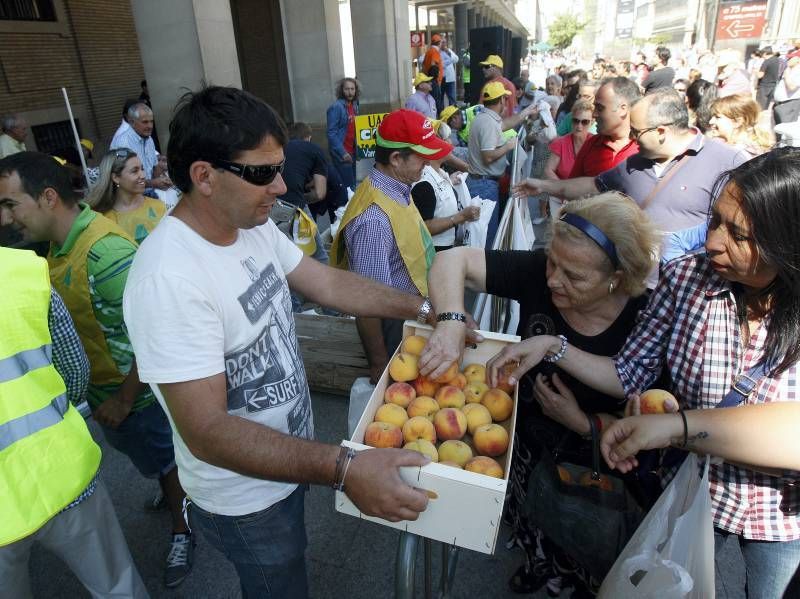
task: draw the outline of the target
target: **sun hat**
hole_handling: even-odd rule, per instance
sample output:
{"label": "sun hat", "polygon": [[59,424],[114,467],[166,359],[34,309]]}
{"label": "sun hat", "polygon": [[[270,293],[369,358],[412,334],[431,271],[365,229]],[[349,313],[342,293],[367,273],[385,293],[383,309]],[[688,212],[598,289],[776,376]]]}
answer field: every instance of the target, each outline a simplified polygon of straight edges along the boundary
{"label": "sun hat", "polygon": [[458,107],[454,105],[450,105],[445,108],[441,111],[439,116],[441,121],[447,122],[454,114],[458,112]]}
{"label": "sun hat", "polygon": [[433,77],[429,76],[422,72],[418,72],[413,81],[413,87],[417,88],[416,87],[422,83],[432,81]]}
{"label": "sun hat", "polygon": [[490,101],[505,95],[511,95],[511,92],[506,89],[503,84],[497,81],[493,81],[485,85],[481,97],[482,101]]}
{"label": "sun hat", "polygon": [[497,55],[489,55],[485,61],[480,62],[481,65],[495,66],[501,69],[503,68],[503,61],[501,57]]}

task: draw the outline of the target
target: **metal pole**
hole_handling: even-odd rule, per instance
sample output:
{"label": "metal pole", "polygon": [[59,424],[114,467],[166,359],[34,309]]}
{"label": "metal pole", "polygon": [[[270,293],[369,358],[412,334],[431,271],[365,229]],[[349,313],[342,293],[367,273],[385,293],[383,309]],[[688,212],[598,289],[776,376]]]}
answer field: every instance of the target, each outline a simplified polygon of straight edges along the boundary
{"label": "metal pole", "polygon": [[396,586],[395,595],[396,599],[413,599],[414,591],[414,577],[417,544],[419,539],[417,535],[403,531],[400,534],[396,562],[395,584]]}
{"label": "metal pole", "polygon": [[70,103],[66,89],[63,86],[61,89],[63,94],[70,122],[74,136],[74,139],[82,167],[87,187],[89,183],[88,170],[80,141],[80,137],[78,132],[76,126]]}

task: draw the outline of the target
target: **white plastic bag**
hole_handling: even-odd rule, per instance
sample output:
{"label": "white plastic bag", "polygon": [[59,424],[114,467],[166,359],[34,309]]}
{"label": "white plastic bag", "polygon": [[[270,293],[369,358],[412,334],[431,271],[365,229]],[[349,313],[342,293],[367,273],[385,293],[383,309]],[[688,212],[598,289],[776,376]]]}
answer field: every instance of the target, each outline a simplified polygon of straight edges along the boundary
{"label": "white plastic bag", "polygon": [[629,541],[604,580],[598,595],[600,599],[615,599],[623,597],[627,599],[707,599],[715,596],[714,542],[708,474],[709,461],[706,457],[702,478],[698,477],[698,457],[691,453]]}
{"label": "white plastic bag", "polygon": [[348,438],[352,438],[354,431],[375,388],[375,385],[370,384],[368,377],[360,377],[355,380],[351,388],[348,416]]}
{"label": "white plastic bag", "polygon": [[481,248],[485,247],[488,225],[495,205],[495,201],[483,199],[478,196],[471,196],[468,188],[466,184],[466,173],[458,173],[458,177],[459,182],[454,188],[463,208],[471,207],[475,206],[480,208],[480,216],[478,220],[465,223],[464,226],[465,233],[464,238],[464,245],[470,247]]}

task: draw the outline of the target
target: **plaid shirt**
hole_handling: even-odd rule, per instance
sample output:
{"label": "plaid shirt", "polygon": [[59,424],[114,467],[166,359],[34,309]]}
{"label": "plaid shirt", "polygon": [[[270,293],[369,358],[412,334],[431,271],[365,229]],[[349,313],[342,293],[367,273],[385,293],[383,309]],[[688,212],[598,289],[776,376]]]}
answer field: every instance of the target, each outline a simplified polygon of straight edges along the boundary
{"label": "plaid shirt", "polygon": [[[729,283],[714,273],[705,254],[686,255],[667,264],[645,310],[641,313],[639,321],[615,360],[616,369],[626,394],[646,389],[655,382],[663,366],[668,368],[675,394],[688,409],[713,409],[729,391],[736,375],[753,367],[762,355],[765,347],[768,316],[744,348],[733,294]],[[772,541],[786,541],[800,538],[800,522],[796,513],[800,505],[800,486],[791,478],[773,477],[726,463],[721,463],[710,467],[710,485],[714,526],[749,539]],[[765,376],[747,400],[748,404],[798,400],[798,364],[776,377]]]}
{"label": "plaid shirt", "polygon": [[[397,246],[389,219],[380,207],[373,204],[347,224],[344,233],[350,270],[388,286],[414,294],[420,294],[411,278]],[[406,206],[410,204],[410,187],[382,173],[374,168],[370,173],[368,181],[363,181],[362,185],[372,185],[389,198],[401,205]]]}

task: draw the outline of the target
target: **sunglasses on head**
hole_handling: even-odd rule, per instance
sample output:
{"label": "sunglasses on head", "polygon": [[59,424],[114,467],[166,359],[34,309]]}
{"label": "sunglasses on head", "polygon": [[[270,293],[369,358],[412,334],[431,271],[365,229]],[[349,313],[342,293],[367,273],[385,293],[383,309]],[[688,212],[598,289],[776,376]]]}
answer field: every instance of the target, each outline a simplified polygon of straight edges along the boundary
{"label": "sunglasses on head", "polygon": [[223,160],[216,160],[211,163],[216,167],[226,170],[238,176],[249,183],[259,186],[266,186],[273,182],[277,175],[283,172],[285,160],[277,164],[255,165],[249,165]]}
{"label": "sunglasses on head", "polygon": [[579,124],[585,126],[589,126],[591,123],[591,119],[582,119],[572,118],[572,122],[574,126]]}
{"label": "sunglasses on head", "polygon": [[127,149],[118,149],[113,151],[116,159],[128,158],[136,155],[135,153]]}

